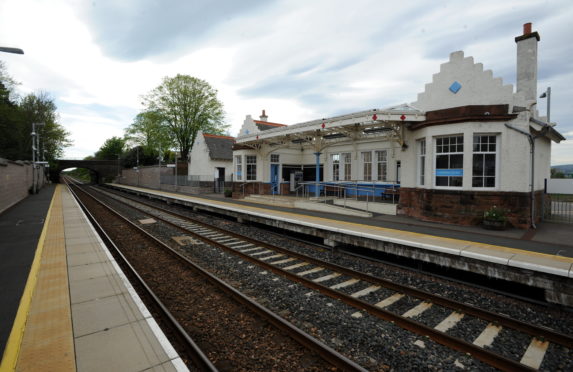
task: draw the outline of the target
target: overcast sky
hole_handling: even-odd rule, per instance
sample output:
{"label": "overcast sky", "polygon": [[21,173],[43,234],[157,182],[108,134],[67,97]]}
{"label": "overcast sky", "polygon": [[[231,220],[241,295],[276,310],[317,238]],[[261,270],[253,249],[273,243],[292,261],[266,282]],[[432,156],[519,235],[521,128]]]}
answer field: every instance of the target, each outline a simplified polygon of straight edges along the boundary
{"label": "overcast sky", "polygon": [[[553,147],[552,164],[573,164],[573,25],[573,1],[492,0],[469,1],[295,0],[163,0],[0,0],[0,45],[23,48],[26,55],[1,54],[10,75],[20,82],[20,95],[44,89],[56,99],[61,124],[71,133],[74,145],[66,150],[66,158],[82,158],[95,152],[108,137],[120,136],[142,108],[141,96],[160,84],[162,77],[186,74],[206,80],[217,90],[224,105],[231,135],[236,135],[246,115],[258,116],[265,108],[270,121],[289,124],[346,113],[414,101],[452,51],[462,50],[507,84],[515,84],[516,47],[513,37],[521,35],[523,23],[531,22],[542,38],[539,47],[539,95],[548,85],[552,87],[551,117],[567,140]],[[546,100],[540,99],[539,110],[545,116]]]}

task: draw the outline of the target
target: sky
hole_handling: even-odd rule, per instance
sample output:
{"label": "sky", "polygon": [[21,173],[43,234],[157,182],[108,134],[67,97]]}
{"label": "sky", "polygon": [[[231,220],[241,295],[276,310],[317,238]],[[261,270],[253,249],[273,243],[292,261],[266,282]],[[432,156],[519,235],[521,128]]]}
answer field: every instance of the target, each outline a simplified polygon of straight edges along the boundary
{"label": "sky", "polygon": [[[552,165],[573,164],[573,27],[573,2],[569,0],[392,1],[380,0],[120,0],[0,0],[0,46],[22,48],[25,55],[0,54],[9,74],[20,84],[17,89],[20,96],[41,90],[51,93],[57,104],[60,122],[71,134],[73,145],[65,150],[65,158],[80,159],[96,152],[107,138],[123,135],[126,128],[143,108],[142,97],[160,84],[164,77],[186,74],[205,80],[215,88],[224,106],[231,134],[236,136],[247,114],[257,118],[265,108],[269,121],[289,124],[414,101],[451,52],[462,50],[506,83],[515,85],[516,48],[514,38],[522,34],[523,24],[531,21],[541,37],[538,54],[538,95],[551,86],[551,119],[567,140],[552,146]],[[538,106],[541,115],[545,115],[546,99],[539,99]]]}

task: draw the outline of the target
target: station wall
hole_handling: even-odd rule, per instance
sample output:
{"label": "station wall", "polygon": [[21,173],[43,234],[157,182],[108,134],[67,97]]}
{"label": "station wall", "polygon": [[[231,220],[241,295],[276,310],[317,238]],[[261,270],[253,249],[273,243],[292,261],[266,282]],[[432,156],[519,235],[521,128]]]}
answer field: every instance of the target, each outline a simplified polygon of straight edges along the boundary
{"label": "station wall", "polygon": [[[27,161],[12,161],[0,158],[0,213],[1,213],[28,196],[32,187],[33,177],[33,171],[32,164]],[[44,168],[42,167],[36,170],[36,178],[38,181],[37,187],[40,188],[48,181],[44,174]]]}

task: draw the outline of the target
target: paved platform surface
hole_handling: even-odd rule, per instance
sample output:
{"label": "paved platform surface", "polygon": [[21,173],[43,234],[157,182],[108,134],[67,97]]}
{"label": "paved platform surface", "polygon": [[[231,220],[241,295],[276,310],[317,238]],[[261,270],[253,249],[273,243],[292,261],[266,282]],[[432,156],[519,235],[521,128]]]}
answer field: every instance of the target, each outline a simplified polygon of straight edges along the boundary
{"label": "paved platform surface", "polygon": [[161,371],[187,370],[185,366],[138,296],[66,187],[59,184],[55,190],[41,235],[33,244],[37,247],[26,284],[3,356],[1,369],[20,371],[140,371],[146,370]]}
{"label": "paved platform surface", "polygon": [[571,225],[550,224],[546,223],[540,225],[538,230],[530,231],[519,230],[493,231],[485,230],[479,227],[466,227],[424,222],[404,217],[378,215],[372,218],[368,218],[280,207],[258,203],[251,203],[215,195],[188,195],[117,184],[109,184],[113,187],[124,188],[205,205],[211,205],[252,215],[348,235],[388,242],[456,256],[466,257],[516,268],[532,270],[572,278],[573,274],[573,229]]}
{"label": "paved platform surface", "polygon": [[0,356],[3,351],[14,321],[20,300],[26,283],[37,245],[56,185],[47,185],[37,194],[29,196],[0,215],[0,296],[2,303],[0,307]]}

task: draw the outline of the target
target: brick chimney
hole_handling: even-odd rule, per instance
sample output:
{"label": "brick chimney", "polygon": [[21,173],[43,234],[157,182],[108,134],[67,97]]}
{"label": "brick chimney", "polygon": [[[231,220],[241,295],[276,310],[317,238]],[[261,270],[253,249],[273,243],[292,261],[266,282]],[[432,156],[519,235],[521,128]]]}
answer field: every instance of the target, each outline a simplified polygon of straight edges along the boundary
{"label": "brick chimney", "polygon": [[516,37],[515,41],[517,44],[517,69],[516,84],[517,92],[523,92],[524,96],[526,100],[537,100],[537,57],[538,43],[540,40],[540,35],[536,32],[532,32],[532,23],[527,23],[523,25],[523,35]]}
{"label": "brick chimney", "polygon": [[265,110],[263,108],[262,113],[262,115],[260,117],[260,121],[262,121],[266,122],[268,118],[269,117],[265,114]]}

